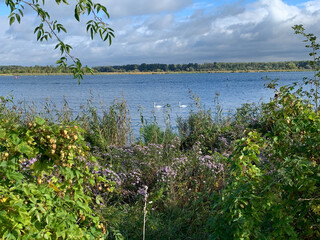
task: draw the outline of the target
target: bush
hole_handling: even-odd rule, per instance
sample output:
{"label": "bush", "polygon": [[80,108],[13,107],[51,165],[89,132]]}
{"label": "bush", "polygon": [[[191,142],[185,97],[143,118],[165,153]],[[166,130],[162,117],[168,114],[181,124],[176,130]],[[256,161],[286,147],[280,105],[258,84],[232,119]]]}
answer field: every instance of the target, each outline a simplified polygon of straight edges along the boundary
{"label": "bush", "polygon": [[282,87],[276,98],[264,106],[263,117],[261,132],[253,131],[249,132],[246,137],[236,142],[237,146],[230,160],[230,167],[231,176],[221,198],[217,198],[212,211],[213,216],[210,223],[213,239],[316,239],[320,238],[319,223],[319,203],[318,192],[320,184],[319,177],[320,173],[319,158],[320,141],[319,137],[320,129],[320,118],[308,101],[302,100],[298,95],[291,93],[287,87]]}
{"label": "bush", "polygon": [[0,215],[0,236],[4,239],[93,239],[102,238],[107,235],[105,221],[101,216],[101,211],[99,203],[100,195],[94,195],[92,190],[100,184],[111,184],[102,177],[94,173],[96,160],[90,156],[89,149],[85,144],[83,136],[83,130],[75,124],[55,124],[38,117],[33,121],[26,124],[19,122],[19,117],[6,107],[7,100],[2,98],[0,105]]}

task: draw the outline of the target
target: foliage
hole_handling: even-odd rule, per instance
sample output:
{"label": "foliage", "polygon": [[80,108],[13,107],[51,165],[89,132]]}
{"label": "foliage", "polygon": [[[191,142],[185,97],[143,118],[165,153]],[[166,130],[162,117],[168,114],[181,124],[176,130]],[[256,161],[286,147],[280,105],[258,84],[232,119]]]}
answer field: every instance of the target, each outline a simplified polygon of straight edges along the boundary
{"label": "foliage", "polygon": [[[279,90],[275,90],[275,97],[268,103],[263,105],[259,126],[254,130],[248,128],[246,136],[237,141],[236,147],[232,155],[229,159],[231,177],[221,195],[216,195],[216,200],[213,204],[212,217],[208,223],[212,239],[316,239],[320,238],[319,219],[319,174],[319,143],[320,121],[317,102],[318,96],[317,84],[310,87],[310,94],[296,84],[292,86],[282,86]],[[311,34],[305,34],[302,26],[295,26],[296,32],[305,36],[307,42],[311,42],[312,51],[311,56],[315,56],[319,46],[315,43],[316,38]],[[304,82],[308,84],[317,82],[318,69],[315,69],[315,80]],[[313,58],[313,65],[317,64],[318,58]],[[271,82],[270,87],[276,89],[276,84]]]}
{"label": "foliage", "polygon": [[[7,226],[2,234],[17,224],[19,230],[9,232],[7,239],[23,237],[54,239],[59,234],[66,239],[72,239],[74,233],[81,238],[98,238],[93,234],[109,234],[110,239],[141,239],[143,235],[144,213],[146,218],[145,235],[147,239],[299,239],[319,239],[319,200],[318,196],[319,182],[319,117],[308,98],[302,99],[303,92],[284,85],[270,102],[259,107],[247,104],[238,109],[234,117],[225,118],[217,113],[213,116],[210,110],[205,110],[196,101],[197,111],[191,110],[189,117],[184,121],[186,132],[166,138],[156,122],[152,124],[148,133],[148,124],[142,126],[150,140],[133,142],[121,134],[128,134],[130,122],[124,101],[117,101],[107,110],[95,108],[92,101],[76,118],[70,114],[66,103],[61,112],[52,111],[55,117],[48,116],[50,105],[45,106],[45,113],[40,113],[42,118],[13,106],[9,108],[11,99],[2,98],[1,117],[1,153],[2,159],[1,182],[1,226]],[[80,211],[85,217],[84,223],[76,213]],[[8,163],[13,164],[14,181]],[[9,204],[15,211],[4,212]],[[76,197],[83,196],[83,202],[76,201]],[[63,161],[71,152],[74,156]],[[154,132],[162,138],[154,138]],[[25,189],[36,189],[25,193]],[[25,220],[17,212],[24,214]],[[84,128],[76,127],[80,123]],[[20,206],[14,205],[20,201]],[[87,206],[84,211],[83,204]]]}
{"label": "foliage", "polygon": [[309,94],[314,102],[316,110],[317,111],[318,111],[319,105],[318,100],[319,102],[319,85],[320,69],[319,65],[320,61],[320,57],[317,52],[320,48],[320,44],[315,41],[317,41],[317,37],[312,33],[307,34],[305,31],[304,27],[301,25],[296,25],[292,28],[295,30],[295,34],[299,34],[305,37],[304,42],[307,42],[306,48],[310,48],[311,50],[312,51],[308,54],[312,57],[312,60],[308,62],[311,65],[314,72],[314,78],[312,79],[305,79],[306,84],[311,84],[313,85]]}
{"label": "foliage", "polygon": [[103,177],[94,173],[95,168],[95,159],[91,157],[83,138],[83,130],[75,124],[63,124],[59,125],[48,122],[42,118],[38,117],[26,124],[21,123],[18,116],[6,108],[7,99],[2,98],[0,105],[0,159],[0,236],[4,239],[97,239],[107,235],[104,219],[101,217],[100,196],[93,194],[93,189],[100,184],[110,184]]}
{"label": "foliage", "polygon": [[[168,221],[167,217],[170,217],[171,224],[176,225],[175,223],[180,224],[183,229],[191,233],[204,226],[206,218],[202,213],[195,212],[194,207],[208,209],[210,205],[209,200],[211,193],[222,187],[224,182],[224,172],[223,162],[225,158],[219,154],[209,155],[203,155],[198,144],[193,147],[192,151],[188,152],[181,152],[180,147],[180,139],[176,138],[172,142],[165,144],[148,144],[144,145],[136,144],[129,147],[110,147],[107,153],[100,152],[96,152],[100,163],[106,170],[107,179],[111,180],[116,182],[115,190],[118,194],[106,200],[110,205],[122,202],[121,206],[125,207],[125,212],[116,212],[117,216],[125,214],[122,218],[118,219],[119,226],[124,236],[129,239],[136,239],[142,237],[142,231],[137,231],[137,227],[142,229],[142,209],[144,198],[146,194],[144,188],[148,185],[147,220],[147,239],[164,239],[168,236],[173,235],[182,237],[189,235],[185,232],[179,234],[180,228],[173,228]],[[186,222],[181,222],[182,218],[179,214],[185,213],[184,220],[193,218],[195,221],[191,228]],[[115,219],[114,213],[109,213],[106,217]],[[199,232],[193,235],[195,240],[199,236]],[[168,233],[168,228],[172,229]]]}
{"label": "foliage", "polygon": [[106,109],[102,105],[100,112],[93,104],[93,99],[91,99],[82,115],[78,117],[78,121],[81,123],[85,130],[85,137],[88,142],[93,146],[97,147],[101,149],[106,149],[109,145],[113,145],[120,146],[128,144],[131,140],[132,136],[131,130],[131,126],[128,108],[125,99],[115,100],[113,104]]}
{"label": "foliage", "polygon": [[[53,37],[59,42],[56,44],[55,49],[60,49],[61,57],[56,63],[62,68],[68,67],[74,75],[74,78],[78,78],[79,84],[85,72],[90,72],[94,71],[86,66],[83,68],[81,61],[77,58],[71,55],[72,46],[64,42],[59,36],[59,32],[67,32],[66,28],[56,20],[51,20],[49,12],[44,9],[45,1],[33,0],[34,1],[20,0],[15,1],[11,0],[6,0],[5,3],[10,8],[9,23],[11,26],[16,20],[19,24],[25,12],[25,6],[30,7],[37,14],[40,19],[41,23],[35,28],[34,33],[37,37],[37,40],[41,42],[45,40],[47,41]],[[104,21],[101,17],[100,10],[109,19],[109,14],[105,6],[98,3],[95,3],[90,0],[78,0],[74,7],[74,16],[77,21],[80,21],[80,16],[86,14],[94,17],[86,23],[86,29],[90,34],[92,40],[97,33],[103,42],[108,40],[110,46],[114,35],[113,30]],[[64,4],[69,5],[68,0],[56,0],[56,5]],[[68,57],[73,63],[71,64],[67,64]]]}
{"label": "foliage", "polygon": [[319,169],[318,158],[320,122],[319,116],[315,113],[311,105],[291,93],[285,87],[280,90],[279,97],[264,106],[264,125],[260,133],[256,131],[249,132],[246,137],[237,142],[237,146],[230,160],[230,171],[231,177],[221,197],[217,196],[217,201],[213,206],[213,212],[218,214],[211,218],[212,235],[214,239],[314,239],[319,238],[319,213],[316,209],[319,204],[318,192],[319,186]]}
{"label": "foliage", "polygon": [[[235,139],[239,138],[242,133],[243,129],[242,123],[236,122],[232,123],[232,119],[227,116],[222,116],[222,110],[221,106],[217,105],[216,108],[217,110],[215,114],[212,113],[211,109],[207,110],[202,107],[200,102],[200,98],[193,96],[195,103],[195,110],[191,109],[188,118],[184,119],[180,117],[177,119],[179,135],[181,136],[182,144],[182,148],[187,149],[191,149],[195,143],[199,142],[201,147],[204,154],[210,154],[214,152],[218,152],[226,156],[230,154],[233,147],[233,143]],[[236,114],[236,116],[240,116],[240,114]]]}

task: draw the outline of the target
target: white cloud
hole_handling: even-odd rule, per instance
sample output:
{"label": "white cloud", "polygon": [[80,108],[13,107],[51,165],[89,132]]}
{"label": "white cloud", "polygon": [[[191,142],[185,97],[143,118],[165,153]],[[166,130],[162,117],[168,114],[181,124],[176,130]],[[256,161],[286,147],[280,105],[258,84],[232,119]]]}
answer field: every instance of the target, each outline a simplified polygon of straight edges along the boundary
{"label": "white cloud", "polygon": [[[85,30],[85,17],[79,25],[72,20],[73,16],[72,8],[58,8],[54,4],[49,6],[51,10],[55,12],[55,17],[59,17],[69,30],[68,35],[61,36],[68,42],[72,44],[74,48],[72,54],[82,59],[85,64],[96,66],[147,62],[178,63],[220,61],[274,61],[307,59],[308,55],[300,36],[294,35],[291,27],[296,24],[303,24],[308,31],[320,36],[320,5],[319,1],[307,1],[299,7],[287,4],[280,0],[260,0],[247,4],[238,3],[213,7],[211,2],[206,3],[189,0],[165,0],[161,1],[147,0],[122,0],[114,1],[101,1],[106,4],[111,14],[110,25],[115,31],[116,37],[111,47],[97,39],[91,42]],[[22,25],[15,25],[9,29],[6,17],[0,17],[0,65],[14,64],[29,65],[40,65],[53,64],[59,56],[59,52],[53,52],[54,40],[42,45],[35,41],[33,33],[36,21],[33,15],[25,15]],[[184,15],[190,11],[191,15]],[[62,9],[59,13],[56,9]]]}
{"label": "white cloud", "polygon": [[320,2],[318,1],[310,1],[308,2],[307,2],[304,4],[305,8],[306,11],[312,14],[317,13],[319,14],[320,8]]}
{"label": "white cloud", "polygon": [[190,5],[194,1],[192,0],[136,0],[135,1],[129,0],[116,0],[118,1],[110,0],[105,0],[106,4],[105,4],[108,8],[110,13],[113,17],[117,17],[136,16],[153,14],[161,12],[173,12],[186,7]]}

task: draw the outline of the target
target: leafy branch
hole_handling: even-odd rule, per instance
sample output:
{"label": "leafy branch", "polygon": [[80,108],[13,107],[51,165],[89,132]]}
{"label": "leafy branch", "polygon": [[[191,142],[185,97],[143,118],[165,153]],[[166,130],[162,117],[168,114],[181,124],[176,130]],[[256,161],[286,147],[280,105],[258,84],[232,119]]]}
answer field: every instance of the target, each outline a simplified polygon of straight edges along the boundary
{"label": "leafy branch", "polygon": [[[6,0],[5,3],[10,9],[9,21],[10,27],[16,20],[19,24],[24,14],[25,5],[31,7],[38,15],[41,21],[41,23],[34,30],[34,34],[36,34],[37,40],[41,42],[45,40],[47,41],[54,37],[58,42],[55,47],[55,49],[59,49],[62,57],[56,61],[60,68],[68,68],[72,70],[74,78],[77,78],[79,82],[83,79],[83,75],[87,72],[93,73],[93,69],[83,65],[79,59],[71,55],[72,46],[64,42],[58,35],[61,31],[67,33],[66,28],[60,23],[57,20],[51,21],[49,13],[42,8],[40,4],[45,5],[45,0],[34,0],[30,1],[22,0]],[[74,12],[74,16],[77,21],[80,21],[80,16],[86,14],[89,16],[91,15],[94,17],[86,23],[86,29],[90,34],[92,41],[96,34],[99,35],[102,41],[108,41],[110,46],[112,42],[112,38],[114,38],[114,31],[103,19],[100,15],[105,14],[107,18],[111,18],[106,7],[98,3],[94,3],[90,0],[77,0],[77,4],[75,4]],[[67,5],[69,4],[67,0],[55,0],[57,4],[63,3]],[[71,58],[72,64],[68,65],[67,60]]]}
{"label": "leafy branch", "polygon": [[309,63],[312,67],[315,74],[314,75],[314,79],[311,81],[306,82],[309,83],[314,83],[315,85],[314,101],[315,101],[316,112],[318,112],[318,108],[319,106],[318,102],[319,98],[319,86],[320,68],[318,63],[320,62],[320,57],[317,52],[320,48],[320,44],[315,41],[317,41],[317,37],[312,33],[305,33],[305,28],[301,25],[296,25],[292,27],[295,32],[295,34],[299,34],[305,37],[306,38],[302,41],[307,43],[308,44],[304,46],[309,49],[310,47],[311,51],[309,54],[312,58],[312,59]]}

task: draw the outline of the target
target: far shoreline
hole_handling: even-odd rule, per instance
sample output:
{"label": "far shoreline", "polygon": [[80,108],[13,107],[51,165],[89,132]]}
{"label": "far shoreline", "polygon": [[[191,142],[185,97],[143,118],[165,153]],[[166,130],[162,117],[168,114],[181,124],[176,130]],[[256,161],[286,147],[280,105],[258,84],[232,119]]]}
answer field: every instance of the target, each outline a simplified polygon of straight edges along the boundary
{"label": "far shoreline", "polygon": [[[164,74],[202,74],[229,73],[253,73],[264,72],[268,73],[269,72],[306,72],[315,71],[311,69],[310,70],[306,69],[284,69],[282,70],[248,70],[226,71],[182,71],[176,72],[172,71],[164,72],[133,72],[135,71],[129,72],[94,72],[93,74],[89,73],[84,74],[86,75],[143,75]],[[55,76],[74,75],[71,73],[4,73],[6,74],[0,73],[0,76],[51,76]]]}

